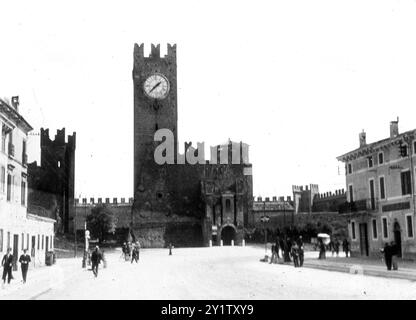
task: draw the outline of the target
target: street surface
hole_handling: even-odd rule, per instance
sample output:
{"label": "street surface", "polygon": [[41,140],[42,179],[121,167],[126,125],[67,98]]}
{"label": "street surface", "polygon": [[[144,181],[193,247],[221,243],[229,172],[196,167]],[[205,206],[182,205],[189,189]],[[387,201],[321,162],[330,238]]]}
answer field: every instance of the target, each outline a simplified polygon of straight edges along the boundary
{"label": "street surface", "polygon": [[[55,266],[29,270],[28,282],[23,286],[20,272],[14,272],[15,279],[13,284],[0,290],[0,299],[181,299],[354,299],[416,299],[416,282],[398,279],[391,279],[305,268],[295,268],[291,265],[270,264],[258,261],[264,257],[264,249],[252,247],[213,247],[211,248],[193,248],[173,249],[173,256],[168,256],[168,249],[141,249],[139,264],[126,262],[121,259],[121,250],[113,252],[106,252],[107,268],[100,267],[98,278],[94,278],[92,271],[81,268],[81,259],[60,259]],[[309,252],[306,259],[316,259],[317,252]]]}

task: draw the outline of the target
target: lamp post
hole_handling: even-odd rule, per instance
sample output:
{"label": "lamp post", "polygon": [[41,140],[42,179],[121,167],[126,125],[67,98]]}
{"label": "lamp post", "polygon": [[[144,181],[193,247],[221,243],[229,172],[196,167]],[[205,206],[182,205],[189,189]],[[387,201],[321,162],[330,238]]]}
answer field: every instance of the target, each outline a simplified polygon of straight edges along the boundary
{"label": "lamp post", "polygon": [[267,255],[267,231],[265,227],[265,223],[268,222],[269,222],[270,218],[269,217],[265,215],[265,203],[264,206],[264,210],[263,215],[260,220],[262,221],[263,225],[264,232],[265,236],[265,252]]}

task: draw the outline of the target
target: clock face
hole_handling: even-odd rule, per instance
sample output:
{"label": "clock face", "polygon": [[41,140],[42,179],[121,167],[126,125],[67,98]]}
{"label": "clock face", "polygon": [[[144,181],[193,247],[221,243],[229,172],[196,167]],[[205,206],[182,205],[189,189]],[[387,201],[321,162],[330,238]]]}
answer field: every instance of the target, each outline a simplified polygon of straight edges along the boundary
{"label": "clock face", "polygon": [[144,83],[144,90],[147,96],[154,99],[165,99],[169,92],[169,82],[166,77],[160,74],[154,74],[150,76],[149,76]]}

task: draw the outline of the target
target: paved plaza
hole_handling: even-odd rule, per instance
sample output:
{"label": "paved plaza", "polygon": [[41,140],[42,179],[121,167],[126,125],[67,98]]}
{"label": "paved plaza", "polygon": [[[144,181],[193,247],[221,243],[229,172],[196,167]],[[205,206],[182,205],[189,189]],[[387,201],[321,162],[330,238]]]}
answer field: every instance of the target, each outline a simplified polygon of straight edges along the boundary
{"label": "paved plaza", "polygon": [[[259,261],[264,255],[264,247],[240,247],[182,248],[173,250],[173,255],[169,256],[167,249],[142,249],[139,264],[122,261],[120,250],[106,253],[108,264],[106,269],[100,268],[98,278],[94,278],[92,272],[81,268],[81,259],[60,259],[55,266],[30,270],[27,284],[20,283],[21,277],[20,272],[15,272],[15,282],[0,291],[0,299],[183,299],[356,299],[416,299],[416,282],[402,279],[394,279],[353,274],[308,268],[295,268],[291,265],[268,264]],[[306,258],[306,264],[316,259],[316,252],[309,252]]]}

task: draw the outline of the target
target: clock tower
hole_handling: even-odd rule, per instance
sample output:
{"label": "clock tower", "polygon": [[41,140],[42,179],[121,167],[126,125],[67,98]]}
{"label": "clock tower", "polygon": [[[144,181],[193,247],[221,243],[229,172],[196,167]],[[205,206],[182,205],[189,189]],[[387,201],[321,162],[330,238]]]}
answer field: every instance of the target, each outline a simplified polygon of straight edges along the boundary
{"label": "clock tower", "polygon": [[160,142],[154,142],[154,133],[160,129],[169,129],[173,133],[175,145],[175,160],[176,162],[177,144],[177,76],[176,53],[176,45],[167,45],[167,53],[164,57],[160,57],[160,45],[151,45],[151,51],[149,56],[144,57],[144,44],[134,44],[134,65],[133,70],[134,100],[134,202],[132,216],[132,225],[149,223],[165,219],[171,209],[167,206],[169,198],[167,173],[167,165],[158,165],[154,159],[154,150]]}

